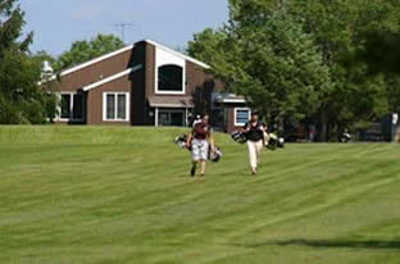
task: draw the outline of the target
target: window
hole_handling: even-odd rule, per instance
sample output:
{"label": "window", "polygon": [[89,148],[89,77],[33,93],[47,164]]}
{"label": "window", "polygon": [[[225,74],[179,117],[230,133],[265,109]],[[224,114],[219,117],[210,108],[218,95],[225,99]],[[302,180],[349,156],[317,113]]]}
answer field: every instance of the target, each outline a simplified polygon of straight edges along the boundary
{"label": "window", "polygon": [[103,94],[103,120],[108,121],[128,121],[129,119],[129,93],[114,93],[108,92]]}
{"label": "window", "polygon": [[185,126],[186,115],[185,110],[171,109],[164,109],[158,111],[158,124],[155,125],[162,126],[175,126],[180,127]]}
{"label": "window", "polygon": [[242,126],[246,124],[249,120],[250,118],[251,112],[249,108],[235,108],[234,114],[235,126]]}
{"label": "window", "polygon": [[183,68],[179,66],[175,65],[166,65],[158,68],[158,86],[157,91],[159,92],[170,93],[182,93],[184,92],[183,85],[184,87],[183,81],[184,77],[183,76]]}
{"label": "window", "polygon": [[84,94],[80,93],[62,93],[60,99],[60,119],[63,120],[83,120],[84,118]]}
{"label": "window", "polygon": [[75,120],[83,120],[84,118],[84,95],[80,93],[78,94],[74,94],[73,97],[72,117]]}
{"label": "window", "polygon": [[71,114],[71,94],[62,94],[61,97],[61,113],[60,117],[63,119],[69,119]]}
{"label": "window", "polygon": [[107,94],[107,103],[106,108],[107,110],[106,119],[110,120],[115,119],[115,95],[113,94]]}
{"label": "window", "polygon": [[126,109],[127,111],[126,102],[126,95],[124,94],[118,94],[117,97],[117,118],[125,120],[126,118]]}

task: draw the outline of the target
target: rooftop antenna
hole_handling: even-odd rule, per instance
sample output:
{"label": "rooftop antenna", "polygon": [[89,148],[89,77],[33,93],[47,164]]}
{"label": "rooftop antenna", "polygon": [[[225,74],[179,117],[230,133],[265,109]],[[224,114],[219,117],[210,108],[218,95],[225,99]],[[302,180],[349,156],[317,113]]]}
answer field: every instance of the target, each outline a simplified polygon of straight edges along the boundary
{"label": "rooftop antenna", "polygon": [[119,30],[120,28],[121,38],[122,40],[125,44],[125,36],[126,28],[129,27],[133,26],[133,24],[131,23],[121,23],[113,25],[118,28]]}

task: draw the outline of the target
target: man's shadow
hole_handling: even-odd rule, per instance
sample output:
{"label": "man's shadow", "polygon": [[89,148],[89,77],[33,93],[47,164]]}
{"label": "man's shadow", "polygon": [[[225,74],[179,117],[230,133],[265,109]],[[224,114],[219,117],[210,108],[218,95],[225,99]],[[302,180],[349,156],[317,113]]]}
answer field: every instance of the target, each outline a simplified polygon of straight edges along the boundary
{"label": "man's shadow", "polygon": [[400,249],[400,241],[372,240],[363,241],[341,240],[318,240],[296,239],[286,240],[278,241],[280,240],[273,241],[269,241],[261,243],[236,244],[236,246],[240,246],[248,248],[257,248],[269,246],[303,246],[317,248],[343,248],[374,249],[378,250],[387,249]]}

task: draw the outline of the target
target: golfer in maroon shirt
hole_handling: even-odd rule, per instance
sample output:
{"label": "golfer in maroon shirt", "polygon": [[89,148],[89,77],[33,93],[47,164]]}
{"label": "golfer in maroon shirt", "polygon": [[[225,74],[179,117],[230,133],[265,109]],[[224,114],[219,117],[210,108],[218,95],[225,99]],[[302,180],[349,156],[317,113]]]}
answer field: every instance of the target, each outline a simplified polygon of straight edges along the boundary
{"label": "golfer in maroon shirt", "polygon": [[196,173],[197,164],[200,163],[201,167],[200,175],[203,176],[205,175],[206,167],[206,163],[208,158],[210,145],[211,147],[211,151],[215,151],[214,139],[213,138],[212,130],[209,124],[209,117],[206,113],[202,118],[201,122],[196,123],[193,128],[187,139],[186,145],[191,148],[192,156],[192,160],[193,164],[190,173],[193,178]]}

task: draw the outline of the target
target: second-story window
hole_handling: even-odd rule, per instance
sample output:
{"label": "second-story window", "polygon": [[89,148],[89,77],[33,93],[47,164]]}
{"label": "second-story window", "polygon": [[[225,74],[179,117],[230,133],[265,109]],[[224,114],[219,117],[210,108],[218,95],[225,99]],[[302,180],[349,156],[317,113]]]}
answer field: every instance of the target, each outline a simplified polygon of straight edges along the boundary
{"label": "second-story window", "polygon": [[184,92],[183,81],[183,68],[179,66],[175,65],[165,65],[158,68],[158,92],[162,92],[169,93],[167,92],[176,93],[180,93]]}

